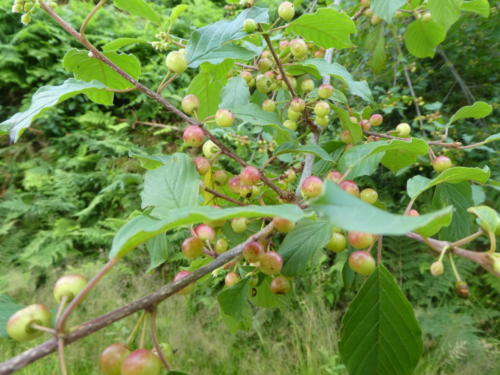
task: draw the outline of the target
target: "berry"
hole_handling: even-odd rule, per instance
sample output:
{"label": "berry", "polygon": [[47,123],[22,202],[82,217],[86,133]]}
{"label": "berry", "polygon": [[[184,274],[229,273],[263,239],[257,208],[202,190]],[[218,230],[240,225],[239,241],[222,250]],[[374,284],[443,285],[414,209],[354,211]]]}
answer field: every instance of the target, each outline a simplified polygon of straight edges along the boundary
{"label": "berry", "polygon": [[210,169],[211,168],[210,163],[207,158],[202,157],[198,157],[194,159],[195,166],[197,170],[200,175],[205,175]]}
{"label": "berry", "polygon": [[200,240],[205,241],[211,241],[215,240],[215,233],[214,229],[209,226],[205,224],[201,224],[197,226],[196,226],[194,230],[194,231]]}
{"label": "berry", "polygon": [[239,194],[240,190],[241,183],[240,178],[239,176],[234,176],[229,180],[228,185],[229,189],[234,193]]}
{"label": "berry", "polygon": [[183,133],[183,139],[186,145],[192,147],[198,147],[202,145],[204,141],[205,137],[203,130],[199,127],[195,125],[191,125],[186,128]]}
{"label": "berry", "polygon": [[290,107],[287,112],[287,118],[290,120],[294,121],[298,120],[301,116],[301,113],[295,111]]}
{"label": "berry", "polygon": [[271,291],[274,294],[286,294],[290,291],[291,287],[291,283],[290,280],[283,276],[279,276],[274,278],[273,278],[270,285]]}
{"label": "berry", "polygon": [[6,333],[13,339],[20,342],[28,341],[36,338],[42,335],[44,333],[31,327],[32,324],[37,324],[41,326],[49,327],[51,322],[51,315],[49,310],[42,304],[33,304],[19,310],[10,317],[6,325]]}
{"label": "berry", "polygon": [[295,181],[296,177],[296,174],[294,170],[292,169],[288,169],[284,174],[284,180],[287,182],[291,182]]}
{"label": "berry", "polygon": [[272,221],[274,228],[280,233],[287,233],[291,231],[294,227],[295,223],[286,219],[278,217],[274,217]]}
{"label": "berry", "polygon": [[359,189],[357,185],[354,181],[350,180],[345,180],[339,183],[339,187],[341,188],[348,193],[354,196],[359,197]]}
{"label": "berry", "polygon": [[442,262],[440,261],[435,261],[437,262],[433,262],[430,267],[430,271],[433,276],[439,276],[443,274],[444,272],[444,266]]}
{"label": "berry", "polygon": [[452,167],[452,160],[445,156],[437,156],[432,162],[433,167],[435,171],[440,172],[441,172],[451,167]]}
{"label": "berry", "polygon": [[184,240],[181,247],[182,247],[182,251],[185,256],[189,259],[193,259],[202,255],[204,246],[202,240],[198,237],[189,237]]}
{"label": "berry", "polygon": [[166,58],[166,64],[169,70],[179,74],[183,73],[187,68],[188,64],[185,55],[184,50],[181,50],[177,51],[173,51],[168,54]]}
{"label": "berry", "polygon": [[230,287],[236,284],[240,281],[240,276],[235,272],[229,272],[225,277],[225,285],[228,287]]}
{"label": "berry", "polygon": [[469,295],[470,291],[467,283],[463,281],[456,281],[455,286],[455,291],[459,297],[467,298]]}
{"label": "berry", "polygon": [[266,99],[262,104],[262,109],[267,112],[274,112],[276,109],[276,105],[275,101],[271,99]]}
{"label": "berry", "polygon": [[273,89],[274,85],[273,80],[269,77],[265,75],[262,74],[258,74],[256,78],[256,87],[258,91],[264,94],[268,93]]}
{"label": "berry", "polygon": [[213,141],[209,140],[203,144],[203,149],[202,147],[203,154],[206,158],[211,159],[216,156],[220,151],[220,149]]}
{"label": "berry", "polygon": [[130,351],[125,344],[120,343],[116,343],[111,345],[104,349],[100,355],[99,360],[99,365],[101,372],[105,375],[121,375],[121,368],[124,361],[130,354]]}
{"label": "berry", "polygon": [[241,218],[236,218],[232,219],[231,224],[231,226],[234,232],[239,233],[245,232],[247,229],[247,219],[243,217]]}
{"label": "berry", "polygon": [[369,121],[372,126],[379,126],[382,124],[383,120],[383,116],[380,114],[374,114],[370,117]]}
{"label": "berry", "polygon": [[301,84],[301,88],[302,92],[306,93],[310,92],[314,89],[315,85],[313,80],[311,79],[304,79]]}
{"label": "berry", "polygon": [[257,262],[260,258],[260,257],[264,252],[264,248],[263,246],[260,242],[254,241],[248,243],[245,247],[243,252],[243,256],[247,262],[252,263],[253,263]]}
{"label": "berry", "polygon": [[362,6],[367,7],[370,5],[370,0],[361,0],[360,2]]}
{"label": "berry", "polygon": [[372,245],[375,241],[375,236],[369,233],[363,232],[354,232],[354,231],[348,233],[348,240],[351,246],[352,246],[357,249],[360,249],[367,248]]}
{"label": "berry", "polygon": [[21,16],[21,23],[24,25],[28,25],[31,21],[32,19],[30,14],[26,13]]}
{"label": "berry", "polygon": [[75,298],[84,288],[87,284],[87,280],[83,276],[75,274],[63,276],[57,280],[54,287],[53,294],[57,303],[61,302],[63,296],[66,296],[66,301],[68,302]]}
{"label": "berry", "polygon": [[286,21],[290,21],[294,17],[295,13],[295,9],[293,4],[289,1],[285,1],[280,4],[278,8],[278,13],[279,17]]}
{"label": "berry", "polygon": [[243,31],[247,33],[251,33],[255,31],[257,27],[257,24],[254,19],[246,19],[243,23]]}
{"label": "berry", "polygon": [[282,53],[286,53],[289,52],[289,41],[287,40],[281,40],[279,43],[279,48]]}
{"label": "berry", "polygon": [[308,51],[308,47],[304,40],[300,38],[295,38],[297,39],[293,39],[290,43],[290,50],[293,56],[297,58],[301,58],[305,57]]}
{"label": "berry", "polygon": [[365,251],[354,251],[349,257],[348,262],[351,269],[355,272],[359,274],[364,276],[368,276],[372,274],[375,270],[376,266],[375,261],[371,254]]}
{"label": "berry", "polygon": [[255,184],[260,180],[261,176],[260,172],[256,167],[250,166],[246,166],[240,174],[240,180],[242,184],[246,185],[250,185],[250,186]]}
{"label": "berry", "polygon": [[[195,285],[193,282],[192,284],[188,284],[187,286],[177,292],[177,294],[182,295],[186,295],[188,294],[194,289]],[[175,275],[174,280],[174,282],[178,281],[185,277],[186,277],[192,273],[189,271],[180,271]]]}
{"label": "berry", "polygon": [[253,76],[251,72],[245,70],[240,73],[240,77],[242,77],[247,83],[247,84],[251,82],[253,80]]}
{"label": "berry", "polygon": [[367,189],[363,189],[360,193],[360,199],[368,203],[373,204],[378,200],[378,194],[375,190],[370,188],[365,188]]}
{"label": "berry", "polygon": [[299,98],[294,98],[291,100],[290,107],[291,109],[296,112],[303,112],[305,108],[305,102],[303,99]]}
{"label": "berry", "polygon": [[138,349],[130,354],[123,362],[121,371],[121,375],[158,375],[161,373],[162,365],[160,360],[157,355],[153,354],[151,351],[144,349]]}
{"label": "berry", "polygon": [[413,209],[411,209],[407,214],[407,216],[420,216],[419,212],[417,210]]}
{"label": "berry", "polygon": [[228,127],[233,125],[234,119],[234,114],[230,111],[226,109],[220,109],[216,112],[215,117],[215,121],[218,126],[223,127]]}
{"label": "berry", "polygon": [[283,265],[283,259],[279,253],[273,251],[269,251],[260,255],[259,260],[259,270],[265,274],[270,275],[278,274],[281,270]]}
{"label": "berry", "polygon": [[314,120],[318,126],[325,127],[327,126],[329,122],[329,118],[328,116],[324,116],[322,117],[316,116]]}
{"label": "berry", "polygon": [[271,60],[268,58],[263,58],[261,57],[257,65],[260,72],[263,73],[267,72],[268,71],[272,68],[273,64]]}
{"label": "berry", "polygon": [[325,248],[336,253],[344,251],[346,249],[347,243],[345,236],[343,234],[336,232],[334,232],[330,240],[325,246]]}
{"label": "berry", "polygon": [[324,101],[318,101],[315,106],[314,109],[315,114],[319,117],[323,117],[328,115],[330,111],[330,107],[328,103]]}
{"label": "berry", "polygon": [[370,21],[372,25],[377,25],[383,20],[380,17],[374,14],[371,18]]}
{"label": "berry", "polygon": [[314,176],[310,176],[304,180],[301,186],[301,192],[303,197],[306,198],[312,198],[316,197],[322,193],[324,188],[323,181],[318,177]]}
{"label": "berry", "polygon": [[345,143],[346,144],[351,144],[353,141],[352,135],[350,131],[349,130],[345,130],[341,132],[340,137],[341,142]]}
{"label": "berry", "polygon": [[213,178],[216,183],[220,185],[224,185],[228,180],[229,178],[229,174],[224,170],[216,170],[213,174]]}
{"label": "berry", "polygon": [[371,128],[372,125],[371,124],[369,120],[364,119],[360,121],[359,124],[363,130],[363,131],[368,132]]}
{"label": "berry", "polygon": [[333,87],[329,84],[323,84],[319,86],[318,91],[319,97],[323,99],[326,99],[332,96],[333,92]]}
{"label": "berry", "polygon": [[219,238],[221,239],[218,239],[215,245],[214,249],[217,254],[221,254],[227,251],[228,247],[228,241],[223,238]]}
{"label": "berry", "polygon": [[191,94],[184,97],[181,102],[181,107],[184,112],[188,114],[192,114],[197,110],[198,110],[200,103],[198,98],[194,95]]}
{"label": "berry", "polygon": [[430,12],[426,12],[421,16],[421,20],[424,22],[430,22],[432,20],[432,16]]}
{"label": "berry", "polygon": [[343,174],[338,171],[334,170],[332,170],[327,174],[326,179],[327,179],[333,182],[337,183],[342,180]]}
{"label": "berry", "polygon": [[396,126],[396,131],[399,137],[407,137],[409,136],[411,132],[411,128],[409,124],[407,123],[401,123]]}
{"label": "berry", "polygon": [[283,124],[283,126],[293,131],[295,131],[297,128],[297,122],[292,120],[285,120]]}

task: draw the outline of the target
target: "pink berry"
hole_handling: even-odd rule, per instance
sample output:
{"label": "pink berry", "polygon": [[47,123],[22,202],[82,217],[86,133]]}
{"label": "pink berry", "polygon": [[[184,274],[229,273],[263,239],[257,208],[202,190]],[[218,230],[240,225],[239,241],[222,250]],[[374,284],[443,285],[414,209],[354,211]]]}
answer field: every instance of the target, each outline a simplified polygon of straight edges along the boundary
{"label": "pink berry", "polygon": [[318,177],[314,176],[310,176],[304,180],[301,186],[301,192],[304,198],[311,198],[316,197],[322,193],[324,188],[323,181]]}
{"label": "pink berry", "polygon": [[203,130],[199,127],[195,125],[192,125],[187,127],[184,131],[183,135],[183,139],[187,146],[194,147],[198,147],[202,145],[204,143],[205,137]]}

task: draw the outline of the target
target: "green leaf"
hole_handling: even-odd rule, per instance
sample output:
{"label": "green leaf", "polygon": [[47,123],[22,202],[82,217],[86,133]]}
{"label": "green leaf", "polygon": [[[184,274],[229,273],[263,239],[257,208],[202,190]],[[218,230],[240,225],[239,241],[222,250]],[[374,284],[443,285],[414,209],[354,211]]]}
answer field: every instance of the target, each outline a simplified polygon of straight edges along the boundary
{"label": "green leaf", "polygon": [[372,7],[374,13],[387,22],[390,23],[394,15],[399,8],[407,2],[407,0],[373,0],[371,4],[371,9]]}
{"label": "green leaf", "polygon": [[353,123],[350,119],[350,115],[348,111],[344,109],[337,106],[333,106],[333,108],[339,118],[341,122],[342,128],[350,131],[354,144],[359,143],[363,136],[363,132],[361,127],[357,123]]}
{"label": "green leaf", "polygon": [[[425,155],[428,151],[428,146],[426,142],[420,139],[412,138],[411,142],[399,141],[396,143],[391,142],[391,146],[386,148],[385,154],[381,161],[382,164],[393,172],[395,172],[416,162],[419,155]],[[406,145],[399,143],[400,142],[404,142]]]}
{"label": "green leaf", "polygon": [[148,42],[142,39],[136,38],[122,37],[124,38],[119,38],[105,44],[102,48],[104,52],[116,51],[126,46],[128,46],[134,44],[142,43],[146,43]]}
{"label": "green leaf", "polygon": [[385,45],[384,26],[385,25],[381,24],[376,27],[375,31],[367,35],[366,45],[372,54],[369,61],[369,65],[375,73],[380,73],[384,68],[387,58],[385,50]]}
{"label": "green leaf", "polygon": [[161,22],[161,18],[159,14],[152,9],[150,7],[144,0],[113,0],[116,7],[129,13],[133,15],[145,18],[155,23],[160,24]]}
{"label": "green leaf", "polygon": [[232,60],[227,60],[222,63],[217,65],[213,65],[209,63],[204,63],[201,67],[200,73],[194,77],[187,90],[189,94],[193,94],[197,96],[200,102],[200,106],[197,112],[198,116],[202,119],[215,114],[216,111],[221,100],[221,92],[227,81],[227,75],[234,64]]}
{"label": "green leaf", "polygon": [[147,271],[148,273],[152,271],[164,263],[168,260],[168,244],[167,237],[164,235],[154,237],[146,242],[146,247],[149,253],[150,259],[150,263],[149,267]]}
{"label": "green leaf", "polygon": [[253,103],[246,103],[246,104],[235,106],[229,107],[234,114],[237,119],[248,122],[254,125],[265,125],[274,124],[281,125],[278,116],[275,112],[268,112],[261,109],[261,107]]}
{"label": "green leaf", "polygon": [[41,116],[41,114],[50,108],[70,98],[82,93],[86,95],[96,89],[104,89],[106,86],[100,82],[94,81],[90,82],[86,82],[73,79],[68,79],[62,85],[56,86],[45,86],[38,89],[33,96],[30,107],[25,111],[17,113],[0,124],[0,133],[10,133],[10,138],[12,142],[16,142],[23,132],[27,128],[31,125],[32,121]]}
{"label": "green leaf", "polygon": [[323,196],[314,201],[312,205],[313,209],[323,216],[329,219],[331,225],[342,228],[349,231],[358,231],[376,234],[393,235],[402,235],[411,231],[415,231],[425,236],[430,236],[436,233],[444,226],[449,225],[452,215],[452,210],[450,207],[436,212],[415,217],[398,215],[386,212],[355,197],[341,189],[338,185],[326,180],[325,187],[325,192]]}
{"label": "green leaf", "polygon": [[0,337],[8,337],[6,330],[6,325],[10,317],[16,312],[25,307],[17,304],[11,297],[4,295],[0,295]]}
{"label": "green leaf", "polygon": [[461,11],[461,7],[463,0],[429,0],[428,7],[432,15],[432,19],[444,27],[445,30],[447,30],[457,21],[460,16]]}
{"label": "green leaf", "polygon": [[[73,73],[75,78],[81,80],[88,82],[94,80],[101,82],[109,88],[122,90],[134,87],[133,85],[102,61],[88,56],[88,51],[70,49],[66,54],[63,60],[64,68],[68,71]],[[122,54],[115,52],[104,52],[104,55],[130,75],[137,80],[141,73],[141,65],[138,59],[134,55]],[[113,104],[114,93],[102,90],[94,90],[88,93],[88,97],[95,102],[101,104],[109,105]]]}
{"label": "green leaf", "polygon": [[286,306],[285,302],[288,296],[284,295],[279,295],[272,293],[270,286],[271,282],[271,277],[265,277],[263,281],[255,288],[256,293],[249,300],[256,306],[266,308],[282,308]]}
{"label": "green leaf", "polygon": [[268,11],[266,8],[252,7],[240,13],[234,20],[230,21],[223,20],[196,30],[192,34],[186,48],[186,57],[189,62],[189,66],[195,68],[199,66],[210,54],[217,50],[224,44],[229,41],[241,39],[248,35],[242,29],[243,23],[247,18],[251,18],[260,23],[267,23],[269,19],[268,16]]}
{"label": "green leaf", "polygon": [[142,205],[142,209],[152,206],[154,208],[151,214],[158,217],[167,217],[174,210],[189,207],[198,206],[199,189],[201,181],[191,158],[187,155],[183,153],[175,153],[161,167],[148,171],[145,176],[144,187],[141,193]]}
{"label": "green leaf", "polygon": [[279,253],[283,256],[284,264],[282,274],[289,276],[294,276],[304,272],[309,261],[316,251],[324,247],[332,237],[332,227],[327,220],[301,220],[294,228],[291,232],[287,234],[279,249]]}
{"label": "green leaf", "polygon": [[142,167],[149,170],[155,169],[163,165],[170,159],[171,155],[156,155],[156,156],[143,153],[129,152],[129,156],[138,159],[141,163]]}
{"label": "green leaf", "polygon": [[483,118],[489,115],[492,111],[492,106],[485,102],[479,101],[474,103],[470,106],[465,106],[459,109],[451,118],[448,123],[449,125],[456,121],[467,118],[471,118],[478,119]]}
{"label": "green leaf", "polygon": [[292,204],[286,204],[282,205],[256,206],[251,205],[247,206],[226,208],[220,208],[204,206],[177,209],[170,212],[168,217],[159,219],[149,216],[139,216],[132,219],[121,228],[115,236],[109,256],[111,258],[118,257],[122,257],[139,245],[156,236],[175,228],[205,222],[219,220],[228,220],[233,218],[242,217],[253,218],[272,217],[279,216],[291,221],[295,222],[301,219],[305,216],[304,212],[297,206]]}
{"label": "green leaf", "polygon": [[354,23],[348,15],[332,8],[322,8],[312,14],[304,14],[289,24],[285,32],[300,35],[305,39],[315,43],[324,48],[334,48],[339,49],[351,47],[352,43],[350,39],[350,34],[356,33],[356,28]]}
{"label": "green leaf", "polygon": [[499,141],[500,139],[500,133],[497,133],[488,137],[484,140],[484,143],[488,143],[496,141]]}
{"label": "green leaf", "polygon": [[367,279],[350,305],[342,321],[341,336],[339,346],[340,353],[350,375],[411,375],[416,366],[423,351],[422,335],[412,307],[404,295],[393,277],[384,266],[380,265],[372,275]]}
{"label": "green leaf", "polygon": [[231,108],[247,104],[250,98],[250,92],[247,84],[245,80],[239,76],[231,79],[228,82],[222,89],[222,101],[218,108]]}
{"label": "green leaf", "polygon": [[446,32],[442,26],[434,21],[425,21],[417,19],[409,25],[405,33],[404,38],[406,47],[411,54],[419,58],[430,57],[434,56],[436,47],[445,39]]}
{"label": "green leaf", "polygon": [[474,0],[470,1],[464,1],[461,8],[462,10],[471,12],[476,13],[486,18],[489,17],[490,11],[490,6],[488,2],[488,0]]}
{"label": "green leaf", "polygon": [[232,44],[226,44],[217,49],[210,52],[206,55],[198,60],[192,67],[196,67],[205,62],[208,62],[212,64],[218,64],[222,62],[227,59],[236,60],[241,60],[248,61],[259,54],[255,51],[250,50],[244,47]]}
{"label": "green leaf", "polygon": [[231,287],[225,288],[218,296],[218,301],[224,315],[229,316],[238,323],[244,323],[252,320],[252,312],[251,307],[248,301],[248,298],[250,290],[250,279],[246,277]]}
{"label": "green leaf", "polygon": [[277,155],[289,153],[303,153],[312,154],[321,159],[333,162],[333,158],[322,148],[318,145],[314,144],[302,145],[290,142],[281,145],[276,149],[274,154]]}
{"label": "green leaf", "polygon": [[179,4],[173,8],[169,17],[169,24],[172,25],[183,12],[189,8],[189,5],[183,4]]}
{"label": "green leaf", "polygon": [[441,172],[437,177],[432,180],[419,175],[413,177],[407,181],[407,192],[411,199],[415,199],[423,192],[441,183],[459,183],[465,181],[473,181],[481,183],[485,183],[490,177],[490,171],[488,167],[484,167],[483,169],[478,168],[454,167]]}
{"label": "green leaf", "polygon": [[467,212],[474,214],[478,217],[478,223],[483,230],[490,233],[495,233],[498,222],[498,216],[497,212],[493,209],[487,206],[481,205],[482,206],[470,207]]}

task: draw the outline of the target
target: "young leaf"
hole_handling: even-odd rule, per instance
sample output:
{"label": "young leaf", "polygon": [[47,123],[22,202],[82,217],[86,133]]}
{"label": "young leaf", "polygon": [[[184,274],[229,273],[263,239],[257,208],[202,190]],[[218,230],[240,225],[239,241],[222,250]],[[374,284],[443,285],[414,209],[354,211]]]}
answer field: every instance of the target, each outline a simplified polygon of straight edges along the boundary
{"label": "young leaf", "polygon": [[404,38],[406,47],[411,54],[419,58],[430,57],[434,56],[436,47],[445,39],[446,32],[441,25],[432,20],[424,22],[425,21],[419,19],[412,22],[408,27],[405,33]]}
{"label": "young leaf", "polygon": [[227,84],[223,87],[221,97],[222,95],[222,101],[218,108],[231,108],[247,104],[250,98],[250,92],[246,83],[244,79],[238,76],[233,78],[229,80]]}
{"label": "young leaf", "polygon": [[104,52],[107,52],[116,51],[126,46],[128,46],[134,44],[143,43],[147,43],[147,41],[138,38],[122,37],[123,38],[118,38],[112,41],[105,44],[102,48]]}
{"label": "young leaf", "polygon": [[444,27],[445,30],[447,30],[457,21],[460,16],[461,10],[460,10],[463,0],[429,0],[428,7],[432,15],[432,19]]}
{"label": "young leaf", "polygon": [[173,8],[169,17],[169,25],[172,25],[183,12],[189,8],[189,5],[183,4],[179,4]]}
{"label": "young leaf", "polygon": [[387,22],[390,23],[394,15],[399,8],[407,2],[406,0],[373,0],[371,4],[371,9],[372,7],[374,13]]}
{"label": "young leaf", "polygon": [[161,19],[160,15],[156,12],[143,0],[113,0],[116,7],[120,9],[128,12],[133,15],[145,18],[157,24],[161,24]]}
{"label": "young leaf", "polygon": [[485,18],[489,17],[490,11],[490,6],[488,0],[474,0],[470,1],[464,1],[461,8],[462,10],[471,12],[476,13],[480,15]]}
{"label": "young leaf", "polygon": [[448,125],[452,124],[452,123],[461,119],[470,118],[478,119],[483,118],[489,115],[492,111],[492,106],[485,102],[479,101],[474,103],[470,106],[465,106],[459,109],[451,118],[448,123]]}
{"label": "young leaf", "polygon": [[493,209],[487,206],[481,205],[482,206],[470,207],[467,211],[473,214],[478,217],[478,223],[482,229],[486,231],[486,232],[495,233],[497,225],[498,225],[499,221],[497,212]]}
{"label": "young leaf", "polygon": [[32,102],[29,108],[25,111],[17,113],[0,124],[0,134],[5,133],[10,133],[10,138],[12,142],[16,142],[26,128],[30,126],[33,120],[37,118],[44,112],[50,108],[72,97],[82,93],[87,95],[95,89],[103,89],[107,87],[100,82],[95,81],[89,82],[80,81],[75,79],[68,79],[62,85],[56,86],[45,86],[38,89],[32,97]]}
{"label": "young leaf", "polygon": [[350,375],[408,375],[412,374],[423,351],[422,335],[412,307],[402,292],[394,278],[383,265],[379,265],[376,270],[363,285],[355,298],[351,303],[343,319],[339,347],[341,355]]}

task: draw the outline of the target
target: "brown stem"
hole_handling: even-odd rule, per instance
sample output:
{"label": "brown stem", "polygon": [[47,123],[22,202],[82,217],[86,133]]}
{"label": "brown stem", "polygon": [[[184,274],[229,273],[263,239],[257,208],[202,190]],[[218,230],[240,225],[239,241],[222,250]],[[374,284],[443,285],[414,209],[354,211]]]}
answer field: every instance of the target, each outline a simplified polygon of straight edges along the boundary
{"label": "brown stem", "polygon": [[167,359],[164,354],[159,341],[157,333],[157,326],[156,322],[157,318],[157,312],[156,307],[152,307],[150,313],[150,319],[151,337],[153,344],[160,359],[167,371],[171,369],[171,367]]}
{"label": "brown stem", "polygon": [[245,206],[246,204],[235,199],[217,191],[212,189],[208,187],[204,187],[204,190],[215,196],[228,201],[237,205],[241,206]]}
{"label": "brown stem", "polygon": [[452,247],[457,247],[465,245],[479,237],[484,233],[481,229],[480,231],[463,238],[452,243],[451,244]]}
{"label": "brown stem", "polygon": [[80,34],[83,39],[86,39],[85,32],[87,26],[92,18],[106,2],[108,0],[100,0],[87,16],[85,18],[80,28]]}
{"label": "brown stem", "polygon": [[57,340],[58,356],[61,375],[67,375],[67,369],[65,361],[64,348],[64,338],[60,336]]}

